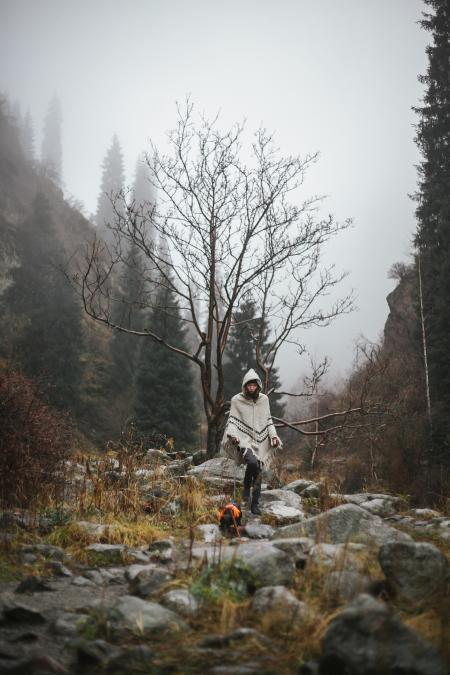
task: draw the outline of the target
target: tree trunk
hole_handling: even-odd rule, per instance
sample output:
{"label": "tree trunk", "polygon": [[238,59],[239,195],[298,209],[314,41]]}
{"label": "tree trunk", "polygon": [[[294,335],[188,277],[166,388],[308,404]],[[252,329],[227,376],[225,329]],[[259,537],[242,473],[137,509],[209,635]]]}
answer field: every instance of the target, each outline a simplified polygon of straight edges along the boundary
{"label": "tree trunk", "polygon": [[216,456],[219,452],[225,426],[225,417],[223,412],[208,420],[207,439],[207,459],[211,459]]}

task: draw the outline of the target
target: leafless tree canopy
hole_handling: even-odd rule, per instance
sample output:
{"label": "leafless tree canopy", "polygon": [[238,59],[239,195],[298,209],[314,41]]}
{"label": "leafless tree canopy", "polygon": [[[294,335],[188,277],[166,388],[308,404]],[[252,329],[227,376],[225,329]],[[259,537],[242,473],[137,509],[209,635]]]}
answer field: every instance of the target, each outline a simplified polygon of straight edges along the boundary
{"label": "leafless tree canopy", "polygon": [[[321,198],[314,196],[297,203],[308,167],[317,160],[316,155],[283,157],[266,131],[261,128],[252,138],[249,164],[243,162],[245,126],[237,124],[224,133],[218,129],[218,119],[195,118],[190,100],[178,108],[177,127],[168,133],[169,151],[163,155],[155,146],[147,156],[150,175],[158,199],[152,204],[135,204],[131,193],[122,193],[114,199],[116,219],[109,225],[115,241],[108,249],[98,241],[89,246],[84,266],[76,277],[87,313],[92,317],[117,329],[136,333],[164,343],[167,348],[180,353],[199,367],[208,429],[208,450],[213,453],[224,414],[224,388],[222,362],[235,311],[243,297],[250,293],[257,303],[259,316],[270,323],[271,339],[263,354],[261,340],[256,339],[255,360],[263,372],[267,390],[271,370],[283,343],[293,342],[300,347],[299,330],[312,325],[326,325],[338,315],[351,309],[351,298],[347,296],[325,307],[325,296],[343,278],[331,268],[323,268],[320,258],[323,245],[349,223],[337,224],[332,217],[319,219],[316,212]],[[152,325],[142,332],[130,330],[113,320],[114,288],[114,269],[125,262],[131,246],[137,247],[143,260],[141,293],[132,301],[140,306],[151,306],[154,286],[162,285],[173,290],[196,337],[195,349],[187,353],[152,331]]]}

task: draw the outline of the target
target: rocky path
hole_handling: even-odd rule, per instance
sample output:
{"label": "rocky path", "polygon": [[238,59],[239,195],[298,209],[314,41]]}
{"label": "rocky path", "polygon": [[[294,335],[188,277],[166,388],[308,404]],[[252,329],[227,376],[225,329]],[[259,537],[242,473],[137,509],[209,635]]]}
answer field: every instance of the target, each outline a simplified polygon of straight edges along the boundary
{"label": "rocky path", "polygon": [[[435,612],[443,605],[440,616],[448,615],[449,560],[433,543],[416,541],[424,532],[447,547],[450,539],[450,520],[436,512],[416,510],[400,516],[401,500],[385,494],[332,495],[336,505],[321,514],[313,506],[322,486],[310,481],[297,480],[278,489],[264,489],[261,497],[263,516],[258,518],[245,511],[241,538],[223,537],[215,521],[196,526],[194,538],[167,537],[135,549],[118,544],[91,543],[87,548],[90,564],[74,562],[61,548],[44,544],[26,544],[17,550],[18,561],[30,564],[45,562],[45,576],[33,575],[20,581],[1,583],[0,673],[207,673],[211,674],[282,673],[372,675],[445,675],[448,671],[441,653],[409,627],[405,617]],[[229,489],[235,469],[221,459],[182,469],[220,490]],[[316,596],[330,609],[330,617],[322,632],[319,652],[304,660],[296,656],[295,643],[313,642],[322,618]],[[220,617],[208,605],[221,590],[221,569],[226,570],[228,589],[235,593],[235,603],[223,604]],[[93,539],[103,537],[105,523],[80,522]],[[224,616],[226,612],[241,611],[238,622]]]}

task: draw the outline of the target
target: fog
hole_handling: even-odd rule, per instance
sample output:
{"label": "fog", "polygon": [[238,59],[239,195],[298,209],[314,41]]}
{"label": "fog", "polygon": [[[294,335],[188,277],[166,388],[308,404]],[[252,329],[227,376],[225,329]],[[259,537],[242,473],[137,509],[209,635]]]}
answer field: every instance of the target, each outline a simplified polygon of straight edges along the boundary
{"label": "fog", "polygon": [[[354,226],[334,240],[325,257],[349,273],[342,290],[355,289],[357,310],[326,329],[310,330],[303,338],[313,354],[331,356],[333,378],[346,373],[352,361],[354,342],[361,334],[374,341],[380,336],[387,313],[386,296],[395,284],[386,275],[392,263],[409,258],[415,225],[414,204],[407,195],[415,191],[419,154],[413,141],[416,118],[410,106],[418,105],[423,91],[416,76],[426,70],[425,47],[430,37],[417,25],[425,6],[421,0],[285,0],[230,0],[224,4],[211,0],[133,0],[127,3],[116,0],[0,0],[0,89],[12,100],[18,99],[24,112],[29,106],[35,125],[37,150],[48,101],[57,92],[63,107],[63,175],[66,194],[83,201],[87,213],[95,212],[100,182],[100,167],[113,134],[117,132],[124,151],[128,180],[131,184],[137,155],[148,147],[149,137],[159,145],[165,143],[165,131],[175,123],[175,102],[189,93],[197,109],[212,117],[220,109],[223,126],[245,118],[250,131],[262,124],[275,133],[277,143],[285,154],[320,152],[320,160],[308,174],[303,195],[326,194],[321,213],[333,213],[338,220],[353,217]],[[293,351],[284,352],[280,373],[288,386],[293,384],[303,366],[292,366]]]}

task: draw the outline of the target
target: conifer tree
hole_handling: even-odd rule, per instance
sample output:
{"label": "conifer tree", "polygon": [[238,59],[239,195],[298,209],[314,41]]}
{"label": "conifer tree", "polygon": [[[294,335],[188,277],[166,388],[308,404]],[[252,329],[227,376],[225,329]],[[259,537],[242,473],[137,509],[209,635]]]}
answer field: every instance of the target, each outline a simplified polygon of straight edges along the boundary
{"label": "conifer tree", "polygon": [[[259,370],[256,364],[256,343],[259,338],[260,330],[260,320],[256,315],[256,308],[254,300],[248,296],[234,315],[234,326],[231,331],[226,351],[227,360],[224,365],[225,393],[228,400],[235,394],[242,390],[242,380],[245,373],[251,368]],[[272,416],[282,417],[284,406],[281,402],[281,396],[271,395],[270,400]],[[280,382],[277,367],[271,370],[270,388],[279,388]],[[269,339],[269,327],[265,324],[263,332],[262,354]]]}
{"label": "conifer tree", "polygon": [[21,265],[12,271],[12,282],[2,297],[2,310],[9,317],[14,317],[17,331],[13,343],[13,355],[27,375],[46,387],[51,403],[59,408],[76,410],[79,403],[79,387],[82,373],[81,358],[82,344],[81,309],[73,291],[63,278],[60,267],[64,262],[63,253],[58,243],[48,201],[42,193],[38,193],[34,199],[32,212],[18,233],[17,246]]}
{"label": "conifer tree", "polygon": [[95,222],[101,229],[103,234],[107,233],[106,224],[114,222],[115,216],[113,204],[116,196],[123,188],[124,184],[124,164],[121,146],[117,135],[114,135],[110,146],[105,156],[102,166],[102,177],[100,191],[97,204],[97,211],[95,217]]}
{"label": "conifer tree", "polygon": [[[134,410],[138,429],[145,433],[161,433],[174,438],[176,447],[191,446],[195,443],[197,420],[194,398],[193,375],[182,356],[168,350],[163,345],[146,338],[141,348],[136,380],[136,395]],[[151,330],[182,349],[186,348],[185,330],[175,294],[170,290],[161,285],[156,295],[155,304],[148,318],[148,324]]]}
{"label": "conifer tree", "polygon": [[21,133],[21,142],[24,152],[25,156],[29,161],[33,162],[35,158],[34,132],[33,121],[31,115],[30,110],[28,109],[23,122]]}
{"label": "conifer tree", "polygon": [[450,351],[448,346],[450,331],[450,159],[450,81],[449,74],[450,52],[450,14],[448,0],[425,0],[435,13],[424,14],[423,27],[432,33],[433,43],[427,47],[428,61],[427,74],[418,78],[427,86],[422,107],[416,109],[420,116],[417,132],[416,142],[422,152],[423,160],[419,169],[419,190],[417,195],[418,207],[416,212],[418,220],[416,243],[420,253],[423,295],[424,323],[428,356],[433,439],[433,462],[450,462]]}
{"label": "conifer tree", "polygon": [[41,162],[49,177],[56,183],[60,185],[62,182],[62,140],[61,136],[62,124],[62,111],[60,102],[58,97],[54,96],[50,102],[46,118],[45,117],[42,145]]}

